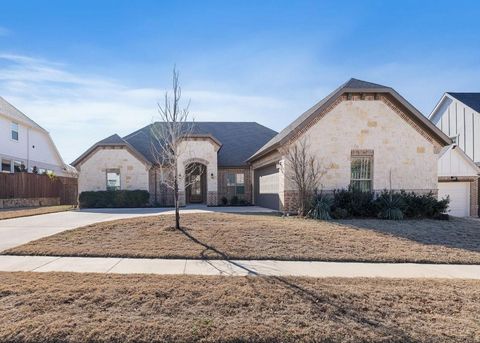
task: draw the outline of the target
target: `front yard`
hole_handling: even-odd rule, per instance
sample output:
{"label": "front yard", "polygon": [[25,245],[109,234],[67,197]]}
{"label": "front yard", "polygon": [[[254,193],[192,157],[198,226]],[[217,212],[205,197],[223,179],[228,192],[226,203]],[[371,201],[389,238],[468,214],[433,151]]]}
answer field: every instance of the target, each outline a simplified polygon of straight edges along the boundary
{"label": "front yard", "polygon": [[182,226],[186,229],[185,233],[172,229],[173,217],[169,215],[139,218],[100,223],[60,233],[8,250],[2,254],[33,255],[137,257],[158,258],[204,258],[310,260],[333,261],[402,262],[454,263],[480,264],[480,222],[467,219],[454,219],[450,221],[424,220],[387,221],[383,220],[346,220],[329,222],[261,215],[207,213],[203,214],[182,214]]}
{"label": "front yard", "polygon": [[191,341],[280,342],[306,341],[328,342],[476,342],[480,340],[479,320],[480,306],[480,282],[463,280],[349,279],[327,278],[323,279],[299,278],[168,276],[79,274],[71,273],[0,273],[0,342],[144,342]]}

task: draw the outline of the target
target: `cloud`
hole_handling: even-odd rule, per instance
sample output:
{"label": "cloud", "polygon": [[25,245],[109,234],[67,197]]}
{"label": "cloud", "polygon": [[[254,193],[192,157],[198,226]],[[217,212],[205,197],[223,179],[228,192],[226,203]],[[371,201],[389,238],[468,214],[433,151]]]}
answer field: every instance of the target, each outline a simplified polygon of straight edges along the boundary
{"label": "cloud", "polygon": [[[120,81],[96,75],[90,75],[72,72],[68,65],[28,56],[0,53],[0,94],[10,102],[50,132],[65,161],[71,162],[95,142],[114,133],[125,135],[152,122],[157,115],[157,101],[163,97],[164,89],[159,88],[144,88],[132,87]],[[267,112],[281,112],[288,109],[288,105],[278,98],[225,92],[206,88],[190,88],[183,90],[184,100],[191,100],[190,111],[197,121],[261,121]]]}

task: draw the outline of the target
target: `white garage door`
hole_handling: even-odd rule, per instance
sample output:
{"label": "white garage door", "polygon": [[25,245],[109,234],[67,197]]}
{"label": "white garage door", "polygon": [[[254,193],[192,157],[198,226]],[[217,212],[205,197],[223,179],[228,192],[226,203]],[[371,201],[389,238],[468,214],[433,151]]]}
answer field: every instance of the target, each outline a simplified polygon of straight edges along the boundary
{"label": "white garage door", "polygon": [[439,190],[438,194],[440,199],[448,195],[450,198],[450,202],[449,207],[450,211],[448,213],[453,216],[464,217],[469,216],[470,208],[470,182],[439,182],[438,184]]}

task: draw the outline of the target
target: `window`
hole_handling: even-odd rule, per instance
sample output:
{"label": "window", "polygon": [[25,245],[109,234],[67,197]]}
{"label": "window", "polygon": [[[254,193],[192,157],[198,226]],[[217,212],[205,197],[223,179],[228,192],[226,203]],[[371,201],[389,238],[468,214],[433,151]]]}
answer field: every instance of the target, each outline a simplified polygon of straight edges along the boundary
{"label": "window", "polygon": [[19,127],[18,123],[12,122],[11,125],[11,139],[14,140],[18,141],[19,139]]}
{"label": "window", "polygon": [[244,195],[245,193],[244,176],[244,174],[236,174],[236,194],[239,195]]}
{"label": "window", "polygon": [[278,181],[279,183],[279,177],[278,173],[271,173],[273,174],[263,175],[259,177],[259,194],[277,194],[278,192],[279,186]]}
{"label": "window", "polygon": [[235,173],[229,173],[226,175],[227,181],[227,190],[229,194],[238,196],[240,195],[244,195],[245,193],[244,174],[242,173],[233,174]]}
{"label": "window", "polygon": [[4,172],[10,173],[11,171],[11,161],[9,160],[2,159],[1,162],[1,171]]}
{"label": "window", "polygon": [[351,185],[352,189],[368,192],[372,191],[373,170],[373,151],[352,151],[351,162]]}
{"label": "window", "polygon": [[22,161],[14,161],[14,165],[13,163],[14,168],[14,172],[21,172],[25,171],[25,166]]}
{"label": "window", "polygon": [[106,189],[110,191],[116,190],[120,190],[120,171],[117,169],[108,169],[106,175]]}

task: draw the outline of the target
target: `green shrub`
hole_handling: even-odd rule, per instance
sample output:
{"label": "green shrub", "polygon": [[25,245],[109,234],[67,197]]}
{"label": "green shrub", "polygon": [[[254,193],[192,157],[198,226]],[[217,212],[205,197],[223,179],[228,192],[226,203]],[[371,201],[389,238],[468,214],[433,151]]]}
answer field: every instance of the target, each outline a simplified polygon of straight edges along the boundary
{"label": "green shrub", "polygon": [[402,209],[405,207],[403,200],[402,194],[398,193],[388,192],[383,191],[380,195],[375,201],[378,209],[378,217],[382,219],[395,220],[402,220],[404,217]]}
{"label": "green shrub", "polygon": [[402,190],[401,195],[404,203],[404,207],[405,216],[409,218],[432,218],[437,217],[441,214],[446,212],[448,208],[449,200],[448,196],[446,199],[439,200],[434,196],[432,192],[425,194],[421,194],[421,195],[410,192],[408,193]]}
{"label": "green shrub", "polygon": [[250,204],[247,200],[243,199],[240,199],[239,201],[239,205],[246,206],[250,205]]}
{"label": "green shrub", "polygon": [[332,212],[332,217],[336,219],[345,219],[349,217],[349,214],[347,210],[339,207],[338,207],[333,211]]}
{"label": "green shrub", "polygon": [[116,191],[90,191],[82,192],[79,197],[79,204],[81,208],[124,208],[143,207],[148,206],[149,198],[150,196],[148,191],[144,190],[118,190]]}
{"label": "green shrub", "polygon": [[376,217],[377,211],[374,202],[374,192],[363,192],[359,190],[349,188],[347,189],[335,190],[333,200],[332,209],[334,212],[337,208],[341,208],[346,210],[350,216],[355,217]]}
{"label": "green shrub", "polygon": [[422,218],[449,219],[443,215],[448,210],[449,198],[438,200],[432,192],[425,194],[417,194],[413,192],[391,192],[387,190],[382,191],[376,198],[373,192],[364,192],[350,189],[335,190],[331,210],[333,217],[337,219],[342,219],[348,217],[362,218],[377,217],[386,219],[415,218],[419,219]]}
{"label": "green shrub", "polygon": [[228,200],[224,195],[221,199],[221,203],[224,207],[225,206],[228,204]]}
{"label": "green shrub", "polygon": [[323,220],[331,220],[332,218],[330,214],[333,201],[332,197],[320,193],[314,197],[313,202],[309,211],[308,216],[314,219]]}
{"label": "green shrub", "polygon": [[236,196],[232,196],[230,201],[230,205],[234,206],[238,205],[239,201],[239,198]]}

